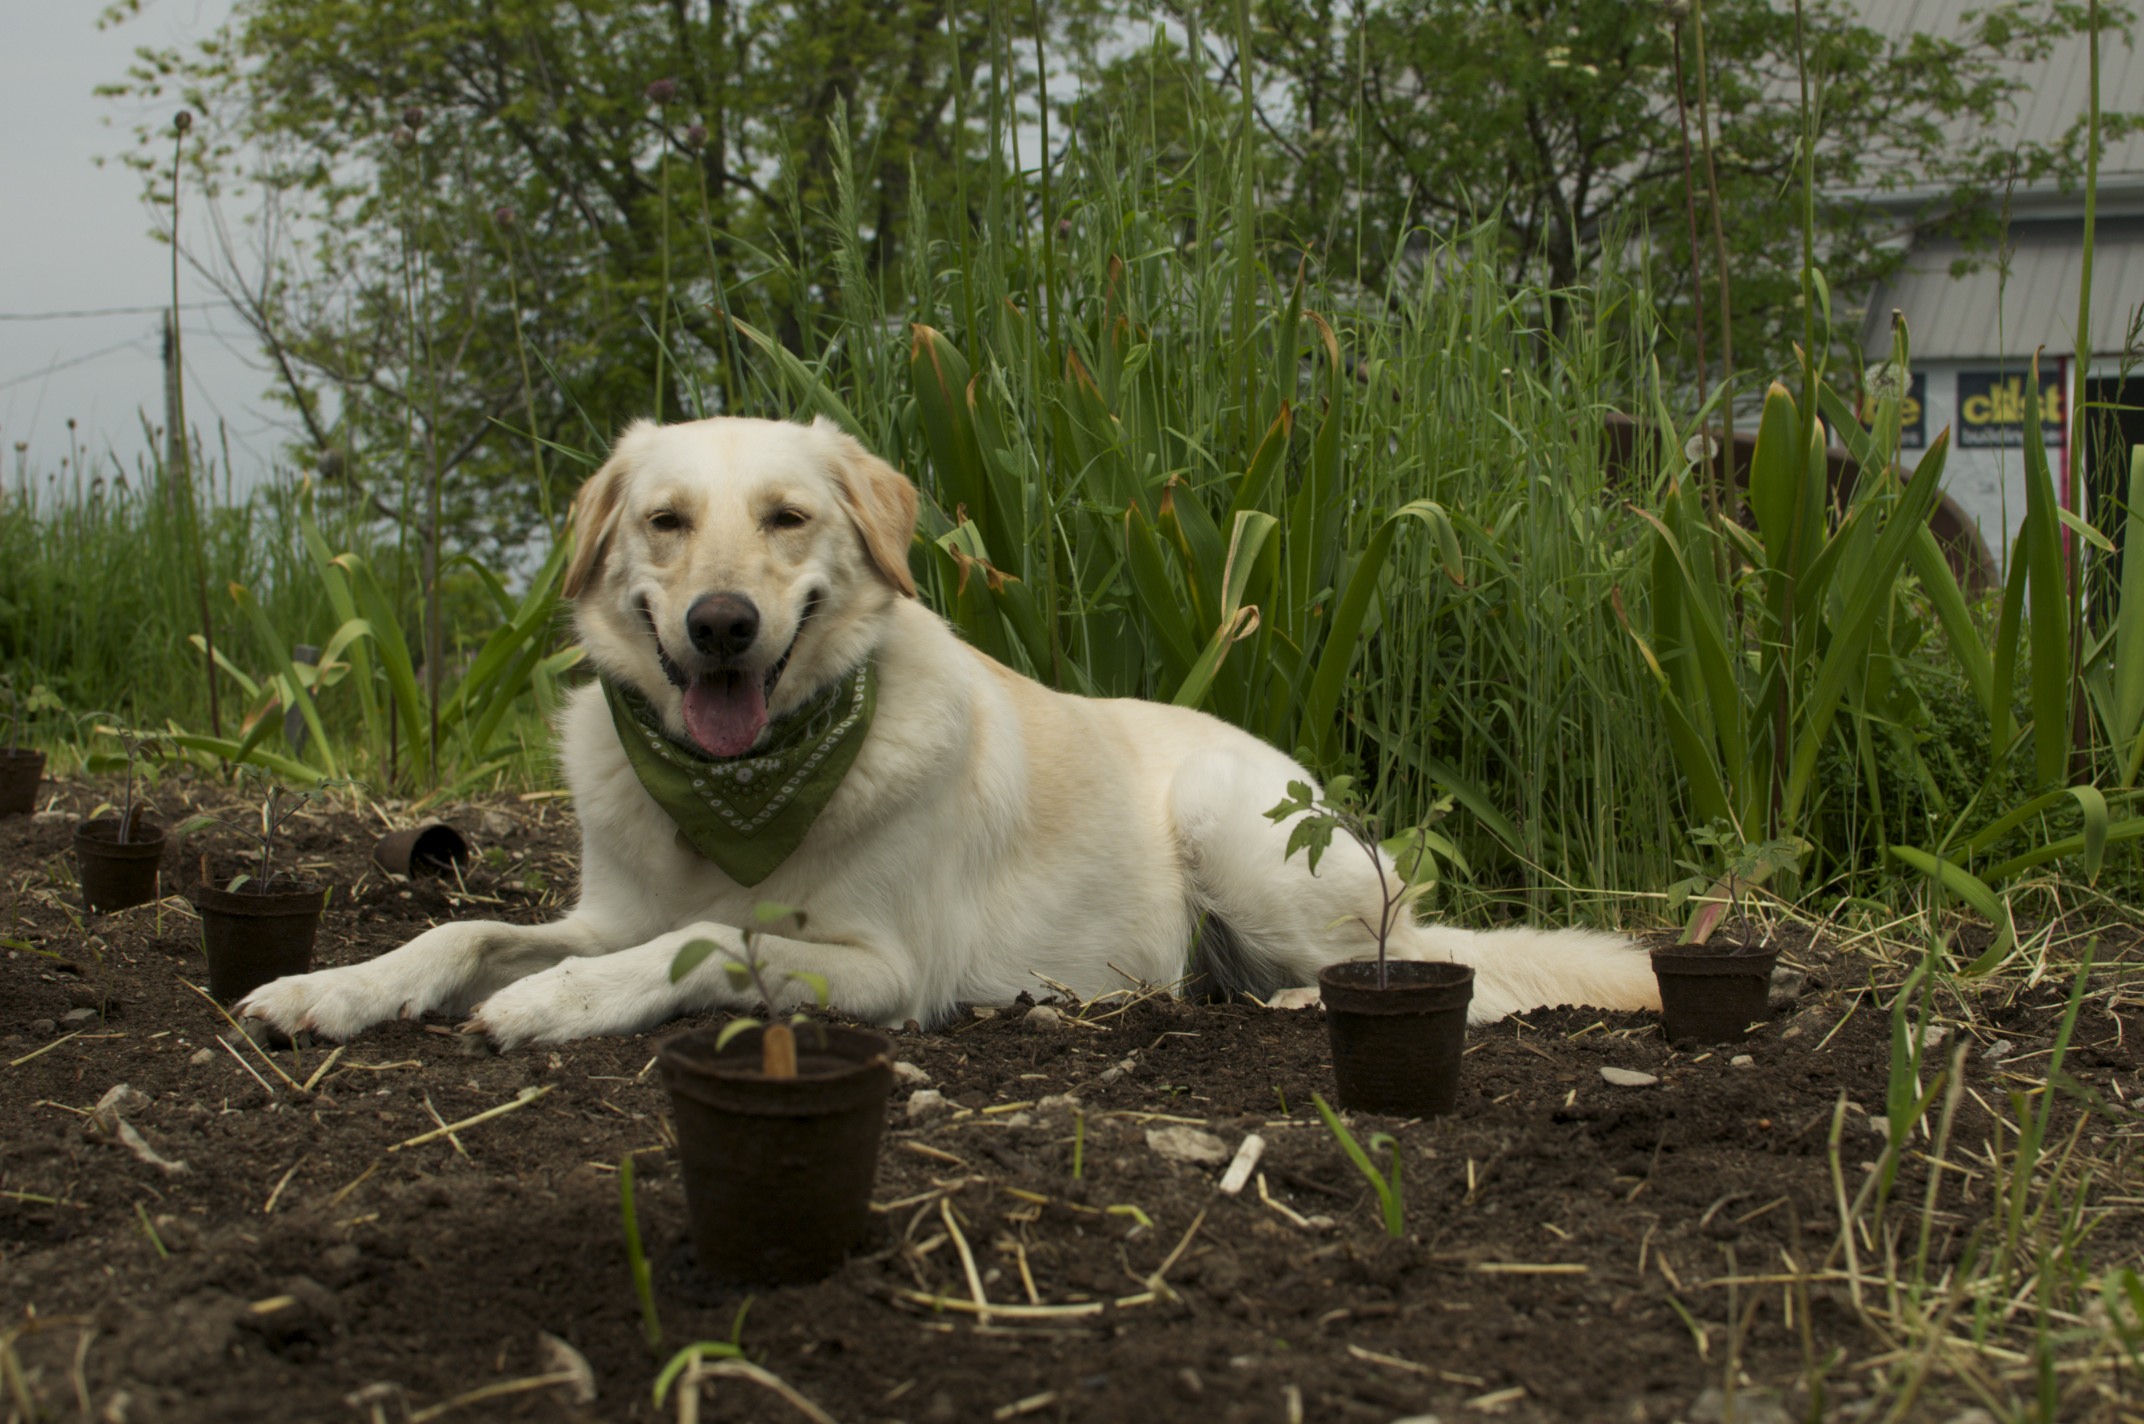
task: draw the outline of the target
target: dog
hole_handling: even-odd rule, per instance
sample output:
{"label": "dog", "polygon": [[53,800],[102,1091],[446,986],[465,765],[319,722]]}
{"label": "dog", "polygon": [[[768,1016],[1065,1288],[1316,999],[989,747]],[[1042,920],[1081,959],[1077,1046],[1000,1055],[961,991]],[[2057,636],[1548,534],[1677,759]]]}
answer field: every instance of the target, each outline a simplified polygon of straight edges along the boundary
{"label": "dog", "polygon": [[[752,939],[781,1004],[804,998],[802,972],[822,977],[831,1006],[864,1022],[935,1024],[963,1003],[1003,1003],[1049,985],[1089,998],[1129,984],[1178,985],[1196,961],[1202,987],[1304,1004],[1322,966],[1372,956],[1384,898],[1370,857],[1333,851],[1312,874],[1303,853],[1285,855],[1291,823],[1264,814],[1311,774],[1280,751],[1208,714],[1142,700],[1077,697],[1047,689],[969,646],[918,600],[908,561],[919,504],[911,481],[830,423],[721,418],[678,424],[633,423],[575,497],[577,541],[562,586],[598,681],[572,692],[557,719],[558,754],[583,834],[579,904],[550,925],[452,921],[368,962],[274,980],[243,999],[238,1011],[281,1030],[344,1039],[383,1019],[446,1010],[501,1047],[640,1032],[688,1011],[750,1007],[760,996],[725,972],[771,905],[801,912]],[[1472,1021],[1562,1002],[1622,1009],[1658,1006],[1649,961],[1626,940],[1590,931],[1469,931],[1414,923],[1410,913],[1390,937],[1398,958],[1459,960],[1475,967]],[[722,950],[673,984],[670,967],[681,947],[708,938]]]}

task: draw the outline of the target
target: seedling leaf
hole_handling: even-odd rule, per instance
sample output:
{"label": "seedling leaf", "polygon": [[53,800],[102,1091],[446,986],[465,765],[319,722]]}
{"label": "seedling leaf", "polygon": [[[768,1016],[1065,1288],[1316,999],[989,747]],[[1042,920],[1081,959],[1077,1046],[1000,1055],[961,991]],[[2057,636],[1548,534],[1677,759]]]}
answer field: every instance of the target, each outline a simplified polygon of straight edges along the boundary
{"label": "seedling leaf", "polygon": [[740,1017],[725,1024],[719,1032],[716,1041],[716,1051],[720,1051],[743,1032],[763,1026],[760,1020],[748,1017]]}
{"label": "seedling leaf", "polygon": [[707,958],[716,953],[719,947],[713,939],[701,938],[690,941],[680,948],[672,962],[669,973],[670,982],[674,984],[698,968]]}

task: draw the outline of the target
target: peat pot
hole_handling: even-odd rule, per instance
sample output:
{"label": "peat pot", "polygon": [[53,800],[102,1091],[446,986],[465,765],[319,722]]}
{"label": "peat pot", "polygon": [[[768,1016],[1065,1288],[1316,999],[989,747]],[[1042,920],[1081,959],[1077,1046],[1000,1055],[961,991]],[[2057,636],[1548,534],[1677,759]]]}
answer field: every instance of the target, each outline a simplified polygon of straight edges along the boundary
{"label": "peat pot", "polygon": [[657,1050],[661,1076],[671,1098],[695,1258],[704,1273],[728,1283],[792,1284],[829,1276],[867,1235],[870,1225],[869,1201],[892,1083],[893,1046],[885,1036],[865,1030],[804,1022],[796,1026],[798,1073],[794,1079],[770,1078],[761,1071],[761,1028],[746,1029],[717,1050],[718,1027],[699,1029],[669,1039]]}
{"label": "peat pot", "polygon": [[75,829],[73,843],[85,908],[92,913],[106,913],[143,904],[156,898],[159,868],[165,839],[163,827],[137,819],[126,842],[119,841],[120,820],[116,817],[102,817],[79,824]]}
{"label": "peat pot", "polygon": [[389,833],[377,843],[372,852],[373,862],[395,875],[412,876],[421,870],[444,875],[452,874],[469,860],[470,850],[467,840],[456,828],[442,821],[432,820],[415,827]]}
{"label": "peat pot", "polygon": [[37,790],[45,764],[44,752],[30,750],[8,750],[0,747],[0,815],[31,813],[35,809]]}
{"label": "peat pot", "polygon": [[1745,1039],[1751,1026],[1769,1018],[1769,980],[1778,955],[1774,947],[1731,945],[1717,946],[1678,945],[1654,950],[1650,956],[1661,994],[1665,1037],[1673,1044],[1733,1043]]}
{"label": "peat pot", "polygon": [[1339,1100],[1342,1108],[1416,1118],[1451,1113],[1455,1108],[1467,1013],[1475,978],[1472,967],[1449,962],[1387,960],[1385,985],[1380,988],[1377,962],[1355,961],[1326,966],[1318,976],[1326,1012]]}
{"label": "peat pot", "polygon": [[231,1003],[258,987],[280,977],[308,972],[325,893],[319,885],[259,894],[247,886],[232,892],[197,883],[187,894],[201,916],[204,946],[209,960],[210,991],[219,1002]]}

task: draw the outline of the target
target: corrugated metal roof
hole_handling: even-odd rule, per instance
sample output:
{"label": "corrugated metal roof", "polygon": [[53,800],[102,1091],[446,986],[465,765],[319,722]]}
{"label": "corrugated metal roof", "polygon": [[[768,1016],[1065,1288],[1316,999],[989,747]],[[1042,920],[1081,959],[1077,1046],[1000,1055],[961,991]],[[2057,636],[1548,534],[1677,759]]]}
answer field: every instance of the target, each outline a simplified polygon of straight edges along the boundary
{"label": "corrugated metal roof", "polygon": [[[2078,225],[2066,223],[2034,223],[2013,231],[2014,245],[2007,255],[1959,278],[1950,276],[1951,264],[1967,255],[1956,243],[1937,243],[1916,251],[1903,271],[1872,294],[1864,344],[1872,353],[1889,348],[1889,312],[1895,308],[1904,311],[1915,357],[1933,360],[2021,356],[2043,345],[2062,355],[2073,350],[2083,255]],[[2144,222],[2127,219],[2103,224],[2096,234],[2092,283],[2091,338],[2097,355],[2121,351],[2136,307],[2144,300]]]}
{"label": "corrugated metal roof", "polygon": [[[1889,350],[1889,313],[1895,308],[1905,313],[1916,357],[1938,360],[2024,356],[2043,344],[2056,353],[2074,350],[2077,295],[2082,276],[2081,209],[2036,186],[2035,193],[2018,192],[2008,250],[1994,258],[1978,253],[1979,269],[1954,278],[1950,269],[1969,255],[1956,243],[1940,240],[1915,249],[1903,271],[1870,295],[1863,346],[1873,354]],[[2121,199],[2104,205],[2096,230],[2091,335],[2095,354],[2119,352],[2129,331],[2132,311],[2144,297],[2144,220],[2131,216],[2144,170],[2144,130],[2110,145],[2099,162],[2103,196]],[[2090,49],[2081,36],[2059,41],[2042,60],[2010,66],[2027,84],[2013,98],[2014,116],[1992,127],[2005,143],[2057,144],[2088,110]],[[1914,33],[1957,36],[1968,12],[1985,12],[1989,0],[1850,0],[1854,9],[1871,27],[1895,39]],[[2144,56],[2120,34],[2101,36],[2100,106],[2103,113],[2144,113]],[[1960,125],[1958,139],[1983,136]],[[2125,215],[2106,216],[2109,206]]]}
{"label": "corrugated metal roof", "polygon": [[[2009,66],[2028,83],[2014,98],[2015,121],[1995,129],[2008,142],[2055,143],[2088,109],[2089,47],[2081,36],[2057,41],[2045,59]],[[1895,39],[1916,32],[1952,38],[1960,34],[1966,13],[1990,10],[1989,0],[1852,0],[1853,7],[1869,26]],[[2144,56],[2122,35],[2101,36],[2101,112],[2144,112]],[[2144,174],[2144,133],[2136,133],[2111,146],[2101,159],[2101,175]]]}

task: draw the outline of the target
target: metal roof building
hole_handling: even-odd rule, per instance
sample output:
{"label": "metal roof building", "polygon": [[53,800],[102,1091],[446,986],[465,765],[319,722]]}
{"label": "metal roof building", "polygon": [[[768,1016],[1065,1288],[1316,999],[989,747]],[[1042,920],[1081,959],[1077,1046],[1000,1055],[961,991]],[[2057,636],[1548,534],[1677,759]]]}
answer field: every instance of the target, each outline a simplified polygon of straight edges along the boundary
{"label": "metal roof building", "polygon": [[[2078,396],[2095,405],[2144,404],[2144,371],[2122,386],[2124,351],[2144,356],[2144,130],[2109,143],[2100,161],[2086,370],[2074,370],[2083,254],[2084,193],[2049,182],[2021,183],[2003,196],[2006,232],[1997,250],[1970,252],[1951,238],[1915,242],[1902,269],[1870,294],[1862,344],[1872,358],[1889,353],[1891,310],[1905,313],[1924,439],[1949,426],[1955,445],[1946,474],[1946,492],[1974,520],[1999,563],[2022,515],[2023,385],[2038,350],[2047,435],[2064,495],[2080,480],[2082,503],[2102,526],[2127,487],[2127,447],[2144,441],[2144,412],[2095,411],[2083,458],[2074,458],[2059,420]],[[2081,155],[2089,92],[2089,51],[2082,37],[2059,41],[2045,58],[2017,69],[2028,86],[2017,95],[2013,117],[1994,136],[2010,144],[2057,144],[2072,134]],[[1866,21],[1890,36],[1958,34],[1968,10],[1985,10],[1984,0],[1857,0]],[[2124,35],[2101,37],[2101,114],[2144,114],[2144,58]],[[1899,217],[1905,230],[1943,196],[1926,190],[1867,195],[1872,204]]]}

